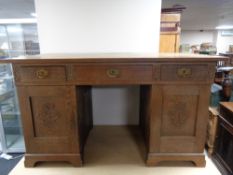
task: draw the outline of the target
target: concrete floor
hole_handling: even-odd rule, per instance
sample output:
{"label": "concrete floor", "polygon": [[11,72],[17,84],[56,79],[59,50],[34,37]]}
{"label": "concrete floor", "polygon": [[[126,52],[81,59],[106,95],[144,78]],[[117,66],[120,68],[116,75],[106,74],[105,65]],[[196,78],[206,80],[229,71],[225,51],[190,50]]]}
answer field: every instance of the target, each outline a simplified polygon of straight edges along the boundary
{"label": "concrete floor", "polygon": [[200,175],[221,175],[221,174],[214,165],[211,160],[207,156],[206,159],[207,163],[205,168],[199,168],[195,167],[192,163],[188,162],[181,162],[173,163],[175,162],[164,163],[157,167],[145,167],[145,148],[143,140],[138,128],[134,127],[110,126],[96,126],[91,132],[86,145],[84,161],[85,161],[84,166],[80,168],[76,168],[71,165],[67,163],[39,163],[36,167],[32,168],[25,168],[23,164],[23,160],[21,160],[15,168],[11,171],[10,175],[42,175],[90,175],[131,175],[129,174],[138,175]]}

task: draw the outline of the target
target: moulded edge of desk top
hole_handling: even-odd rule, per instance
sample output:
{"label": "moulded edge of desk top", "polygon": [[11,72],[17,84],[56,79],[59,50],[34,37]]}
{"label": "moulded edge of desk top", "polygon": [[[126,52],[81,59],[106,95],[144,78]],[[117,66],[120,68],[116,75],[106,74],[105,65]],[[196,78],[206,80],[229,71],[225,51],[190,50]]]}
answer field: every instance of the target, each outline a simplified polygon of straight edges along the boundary
{"label": "moulded edge of desk top", "polygon": [[137,53],[77,53],[72,53],[68,54],[44,54],[32,56],[23,56],[14,58],[4,59],[0,60],[0,63],[35,63],[40,62],[38,63],[55,62],[67,62],[65,63],[72,62],[91,62],[95,63],[100,62],[109,62],[107,63],[116,62],[132,62],[130,63],[139,62],[210,62],[223,61],[227,61],[229,58],[221,56],[212,56],[208,55],[192,54],[170,53],[149,54]]}
{"label": "moulded edge of desk top", "polygon": [[222,106],[229,110],[229,111],[233,112],[233,102],[220,102],[220,106]]}

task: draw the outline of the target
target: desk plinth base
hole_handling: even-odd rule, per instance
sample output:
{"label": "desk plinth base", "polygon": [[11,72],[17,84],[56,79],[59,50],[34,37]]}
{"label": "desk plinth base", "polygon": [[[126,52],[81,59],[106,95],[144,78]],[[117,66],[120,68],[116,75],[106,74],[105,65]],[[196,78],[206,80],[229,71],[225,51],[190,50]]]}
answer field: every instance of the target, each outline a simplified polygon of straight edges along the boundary
{"label": "desk plinth base", "polygon": [[56,161],[62,161],[71,163],[73,166],[78,167],[82,166],[83,162],[81,158],[80,154],[26,154],[24,163],[25,167],[33,167],[35,166],[37,162],[41,162]]}
{"label": "desk plinth base", "polygon": [[205,159],[205,155],[203,154],[191,154],[193,153],[187,154],[182,154],[176,153],[178,154],[161,153],[152,153],[148,154],[148,157],[146,162],[147,166],[154,166],[158,165],[159,162],[168,161],[190,161],[194,163],[197,167],[205,167],[206,163]]}

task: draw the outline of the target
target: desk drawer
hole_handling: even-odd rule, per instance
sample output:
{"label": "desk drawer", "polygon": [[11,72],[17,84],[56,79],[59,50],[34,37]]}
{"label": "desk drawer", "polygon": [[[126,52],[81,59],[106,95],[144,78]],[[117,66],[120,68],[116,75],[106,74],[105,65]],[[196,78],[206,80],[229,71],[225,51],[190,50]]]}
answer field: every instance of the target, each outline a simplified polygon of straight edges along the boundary
{"label": "desk drawer", "polygon": [[20,66],[18,67],[17,65],[15,73],[16,78],[15,78],[17,82],[62,82],[66,80],[66,70],[65,66]]}
{"label": "desk drawer", "polygon": [[111,84],[123,82],[129,84],[132,83],[136,83],[151,82],[152,80],[152,65],[97,65],[99,66],[91,65],[77,65],[73,67],[72,75],[74,80],[77,81],[81,83],[90,83],[99,84],[99,83],[104,84],[113,83]]}
{"label": "desk drawer", "polygon": [[161,65],[161,80],[164,81],[207,81],[208,79],[208,65],[202,65],[184,64],[163,64],[165,65]]}

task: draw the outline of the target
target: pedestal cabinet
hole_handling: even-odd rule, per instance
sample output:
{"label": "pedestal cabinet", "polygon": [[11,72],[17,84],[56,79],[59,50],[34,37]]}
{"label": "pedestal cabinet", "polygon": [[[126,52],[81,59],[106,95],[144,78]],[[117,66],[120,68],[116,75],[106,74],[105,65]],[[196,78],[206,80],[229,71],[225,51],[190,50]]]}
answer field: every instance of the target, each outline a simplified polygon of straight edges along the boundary
{"label": "pedestal cabinet", "polygon": [[[154,165],[162,160],[166,161],[173,160],[191,160],[198,166],[205,166],[205,160],[203,154],[203,149],[205,138],[205,133],[203,133],[206,127],[207,117],[203,117],[207,115],[208,102],[209,86],[185,85],[176,84],[176,85],[153,86],[153,101],[152,114],[150,123],[151,127],[149,158],[148,165]],[[195,151],[195,155],[193,154]]]}
{"label": "pedestal cabinet", "polygon": [[[42,161],[48,161],[56,159],[62,161],[69,161],[75,165],[80,165],[78,157],[80,157],[80,150],[78,125],[76,109],[76,101],[75,86],[19,86],[18,89],[19,98],[22,116],[22,121],[24,126],[24,134],[26,145],[27,154],[25,156],[25,166],[33,166],[35,162]],[[35,157],[34,155],[38,155]]]}

